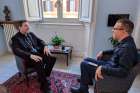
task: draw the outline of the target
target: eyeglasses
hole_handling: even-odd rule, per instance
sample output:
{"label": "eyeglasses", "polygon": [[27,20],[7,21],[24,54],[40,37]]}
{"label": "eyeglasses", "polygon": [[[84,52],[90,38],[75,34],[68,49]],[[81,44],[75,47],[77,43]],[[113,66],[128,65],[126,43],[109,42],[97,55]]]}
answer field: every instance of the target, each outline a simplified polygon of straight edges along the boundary
{"label": "eyeglasses", "polygon": [[124,28],[113,28],[113,30],[124,30]]}

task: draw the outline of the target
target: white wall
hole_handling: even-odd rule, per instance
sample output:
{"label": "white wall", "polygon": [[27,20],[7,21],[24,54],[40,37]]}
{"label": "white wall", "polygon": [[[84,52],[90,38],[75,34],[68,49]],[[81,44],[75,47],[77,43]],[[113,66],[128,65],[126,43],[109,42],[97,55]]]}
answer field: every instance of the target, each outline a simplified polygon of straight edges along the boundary
{"label": "white wall", "polygon": [[1,9],[0,14],[0,20],[4,20],[4,16],[3,11],[5,5],[7,5],[9,9],[11,12],[12,21],[13,20],[20,20],[25,18],[24,15],[23,10],[21,8],[21,0],[0,0],[0,11]]}
{"label": "white wall", "polygon": [[[74,53],[79,54],[77,55],[82,55],[84,54],[86,50],[85,49],[85,35],[84,26],[82,25],[75,26],[61,25],[51,25],[31,23],[31,31],[35,32],[37,36],[38,36],[47,42],[49,42],[51,38],[54,34],[56,32],[61,35],[65,39],[66,43],[72,45],[74,48]],[[24,19],[24,15],[23,10],[21,6],[21,0],[0,0],[0,20],[4,20],[4,15],[2,11],[3,11],[3,9],[4,5],[8,5],[9,9],[11,10],[12,16],[12,20],[19,20]]]}
{"label": "white wall", "polygon": [[[93,36],[94,44],[92,40],[91,40],[93,44],[93,57],[101,50],[107,49],[111,47],[111,45],[108,39],[111,35],[111,29],[113,28],[107,27],[107,20],[108,14],[115,13],[130,13],[130,20],[131,18],[134,22],[135,20],[136,13],[137,7],[137,1],[140,1],[138,0],[97,0],[97,7],[96,20],[97,20],[95,24],[96,26],[94,35],[91,36]],[[36,34],[47,42],[49,41],[51,36],[56,32],[64,37],[65,40],[73,46],[74,46],[74,51],[77,53],[82,53],[86,52],[86,45],[88,41],[86,41],[86,31],[84,26],[83,25],[79,26],[73,26],[51,25],[47,25],[37,24],[32,23],[31,25],[32,29]],[[22,0],[0,0],[0,20],[4,17],[3,12],[2,14],[4,4],[5,5],[8,5],[11,11],[13,20],[16,19],[16,20],[24,18],[23,9],[20,8],[20,1]],[[92,15],[95,16],[95,14]]]}
{"label": "white wall", "polygon": [[3,29],[0,27],[0,56],[4,54],[5,54],[6,51],[7,53],[7,46],[5,40],[6,42],[4,35]]}
{"label": "white wall", "polygon": [[135,21],[136,10],[137,6],[137,0],[96,0],[98,1],[97,10],[97,18],[95,33],[95,37],[92,38],[95,39],[94,45],[93,48],[94,46],[94,51],[92,52],[94,52],[93,56],[94,58],[96,54],[101,50],[103,50],[111,48],[111,45],[109,41],[108,40],[109,36],[110,38],[112,33],[111,30],[112,28],[111,27],[107,27],[107,22],[108,14],[117,13],[129,13],[130,15],[130,19],[133,21]]}
{"label": "white wall", "polygon": [[[20,10],[22,10],[20,7],[20,0],[0,0],[0,20],[4,20],[5,18],[4,17],[3,10],[5,5],[7,5],[8,6],[10,11],[11,11],[11,14],[12,20],[19,20],[24,19],[23,13],[24,12]],[[6,43],[4,32],[2,28],[0,28],[0,56],[5,54],[8,50]]]}
{"label": "white wall", "polygon": [[3,4],[2,0],[0,0],[0,19],[2,19],[2,2]]}
{"label": "white wall", "polygon": [[134,34],[135,37],[135,41],[138,49],[139,48],[140,50],[140,41],[139,43],[140,39],[140,0],[138,0],[137,14],[136,25],[135,32],[135,36]]}
{"label": "white wall", "polygon": [[[4,28],[0,27],[0,56],[1,56],[7,52],[7,49],[6,42],[4,34],[3,29]],[[3,6],[4,2],[2,2],[6,0],[0,0],[0,20],[3,20],[4,19],[3,12]]]}
{"label": "white wall", "polygon": [[[32,29],[31,29],[35,34],[44,40],[45,40],[45,42],[49,43],[51,41],[51,37],[55,35],[55,32],[59,35],[63,37],[65,40],[66,41],[65,44],[72,45],[73,47],[74,52],[73,50],[73,52],[74,54],[79,56],[83,56],[86,50],[85,49],[85,42],[86,44],[85,37],[86,39],[85,35],[86,31],[84,31],[84,26],[82,25],[77,26],[63,25],[55,25],[39,24],[33,24],[35,23],[31,24]],[[34,27],[37,29],[33,29]]]}

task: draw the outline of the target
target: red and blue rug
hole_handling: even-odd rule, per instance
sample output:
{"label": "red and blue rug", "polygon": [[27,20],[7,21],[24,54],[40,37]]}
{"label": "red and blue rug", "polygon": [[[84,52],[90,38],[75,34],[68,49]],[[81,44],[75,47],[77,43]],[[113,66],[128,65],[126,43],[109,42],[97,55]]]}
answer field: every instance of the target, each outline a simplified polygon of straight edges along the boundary
{"label": "red and blue rug", "polygon": [[[53,92],[54,93],[70,93],[70,87],[73,86],[77,85],[78,84],[77,79],[80,76],[78,75],[67,73],[62,72],[58,71],[52,71],[50,78],[51,84],[51,89]],[[31,76],[30,78],[29,87],[27,87],[25,80],[24,80],[16,74],[17,75],[15,75],[5,82],[3,85],[7,87],[10,92],[11,93],[43,93],[40,90],[39,86],[40,86],[37,80],[37,77]]]}

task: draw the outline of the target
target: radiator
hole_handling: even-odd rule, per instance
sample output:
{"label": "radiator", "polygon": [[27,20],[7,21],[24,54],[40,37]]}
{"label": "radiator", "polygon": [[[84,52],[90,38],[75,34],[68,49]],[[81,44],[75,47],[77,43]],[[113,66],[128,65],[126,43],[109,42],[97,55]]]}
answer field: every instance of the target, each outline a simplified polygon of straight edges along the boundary
{"label": "radiator", "polygon": [[13,24],[3,24],[4,31],[6,43],[8,48],[8,51],[11,52],[11,48],[9,46],[9,40],[11,40],[11,37],[17,33],[17,29],[15,28]]}

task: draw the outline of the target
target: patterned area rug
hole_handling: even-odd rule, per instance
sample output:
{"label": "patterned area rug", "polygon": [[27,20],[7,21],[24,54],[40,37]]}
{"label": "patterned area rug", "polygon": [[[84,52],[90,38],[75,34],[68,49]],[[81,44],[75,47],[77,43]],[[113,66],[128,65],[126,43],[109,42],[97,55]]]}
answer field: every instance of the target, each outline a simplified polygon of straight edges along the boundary
{"label": "patterned area rug", "polygon": [[[78,75],[67,73],[56,71],[52,71],[50,78],[51,82],[51,89],[53,92],[54,93],[70,93],[70,87],[73,86],[77,85],[78,83],[76,79],[78,79],[76,78],[80,76]],[[29,87],[27,87],[25,80],[18,76],[18,74],[15,75],[5,82],[3,85],[7,87],[10,92],[11,93],[43,93],[40,90],[39,86],[40,86],[37,80],[37,77],[32,75],[31,77],[30,75],[30,78]]]}

